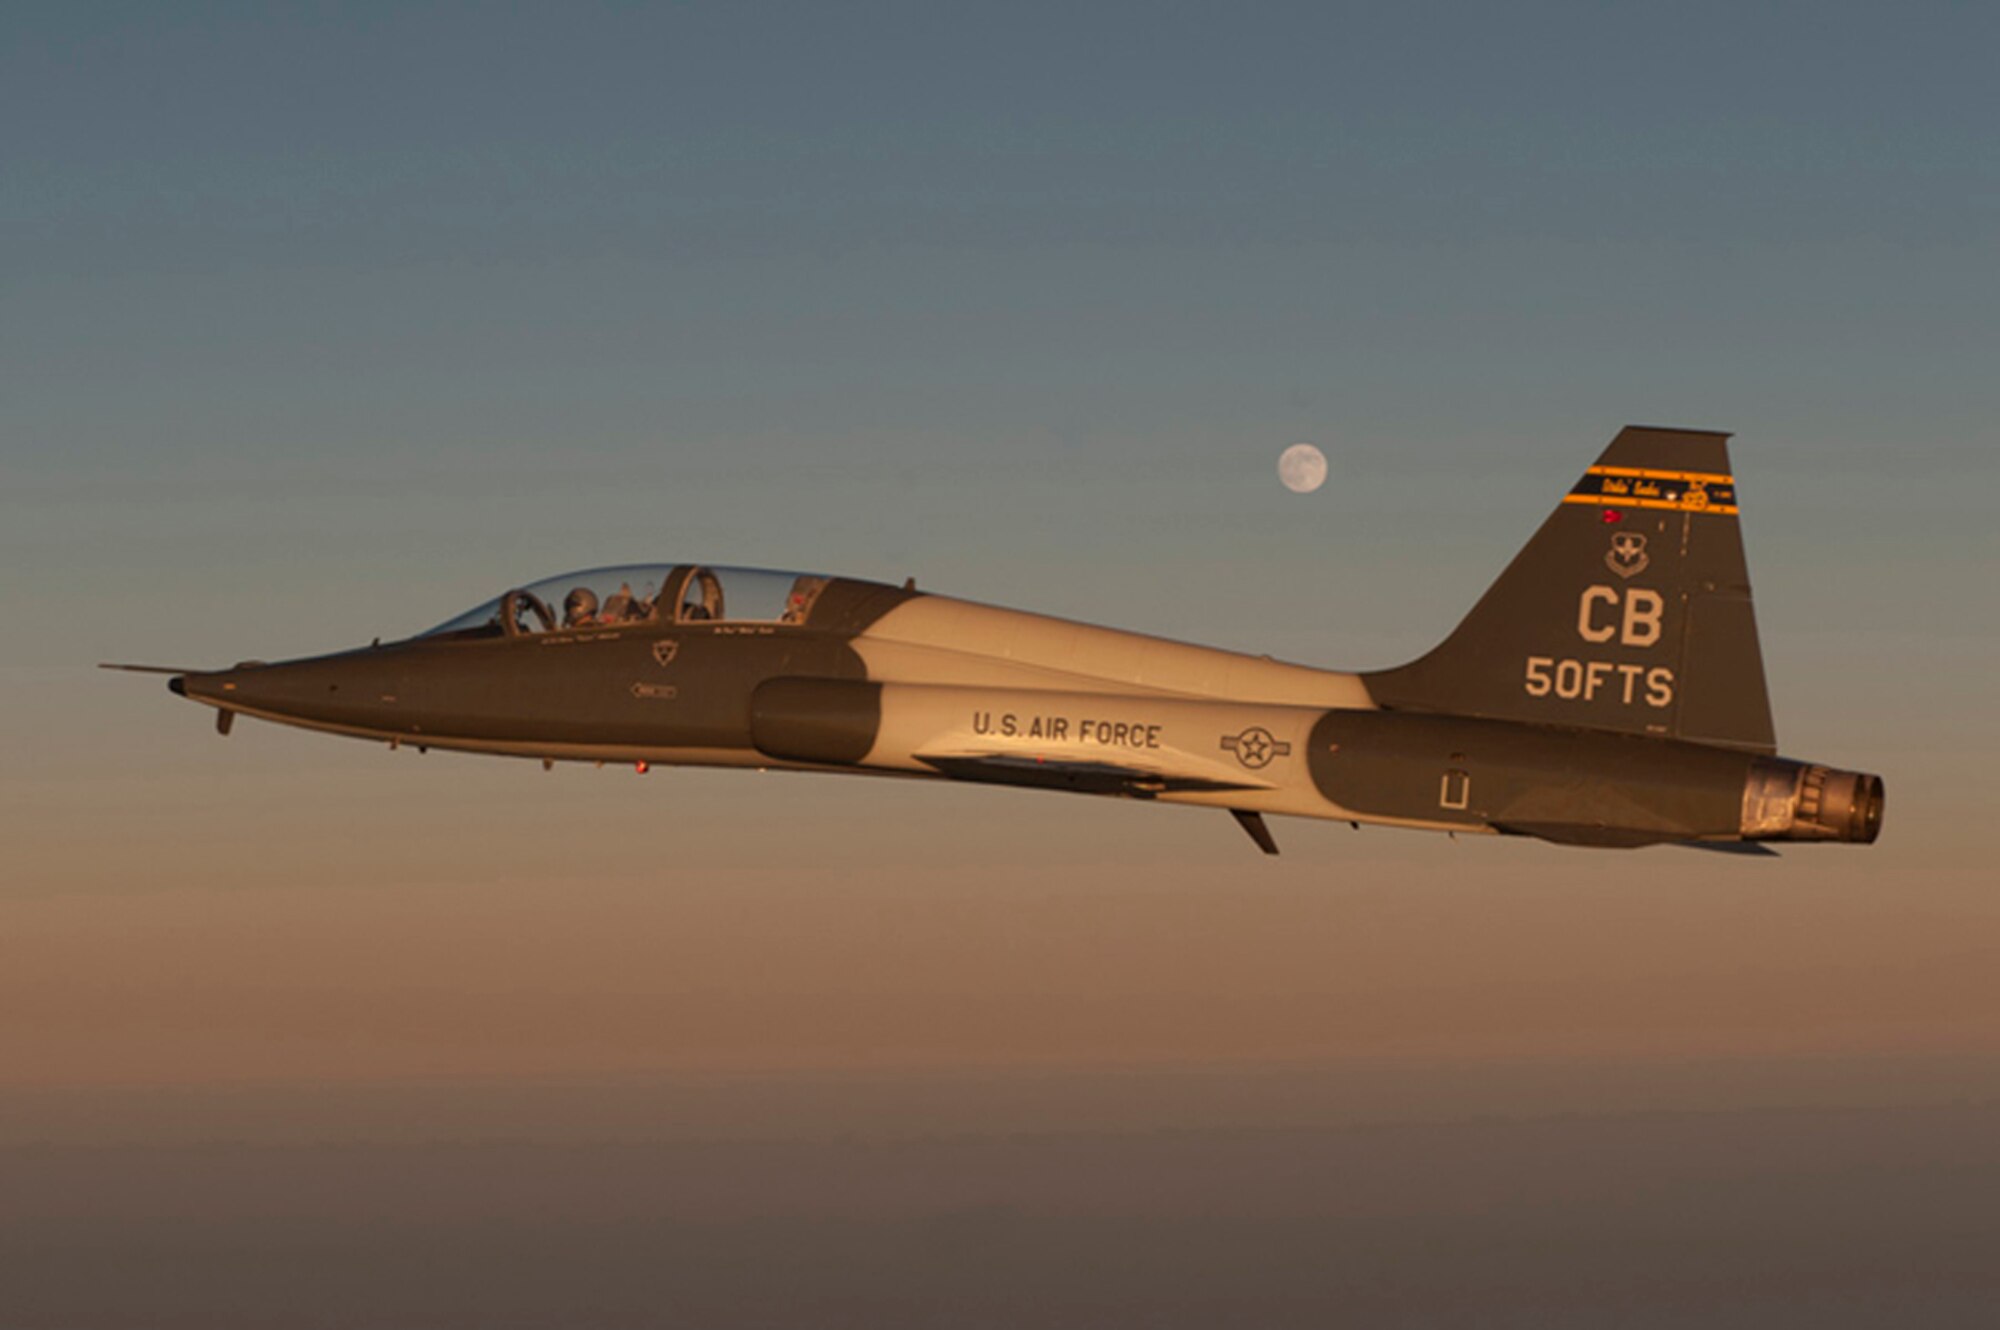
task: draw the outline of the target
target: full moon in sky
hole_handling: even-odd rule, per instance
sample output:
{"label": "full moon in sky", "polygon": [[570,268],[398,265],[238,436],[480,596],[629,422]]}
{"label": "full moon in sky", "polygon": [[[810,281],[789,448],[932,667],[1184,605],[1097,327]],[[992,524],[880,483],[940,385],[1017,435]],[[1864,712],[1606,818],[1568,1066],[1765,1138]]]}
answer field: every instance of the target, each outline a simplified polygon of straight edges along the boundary
{"label": "full moon in sky", "polygon": [[1326,480],[1328,473],[1327,459],[1317,447],[1307,443],[1297,443],[1286,449],[1279,459],[1278,470],[1282,483],[1294,493],[1309,493],[1318,489]]}

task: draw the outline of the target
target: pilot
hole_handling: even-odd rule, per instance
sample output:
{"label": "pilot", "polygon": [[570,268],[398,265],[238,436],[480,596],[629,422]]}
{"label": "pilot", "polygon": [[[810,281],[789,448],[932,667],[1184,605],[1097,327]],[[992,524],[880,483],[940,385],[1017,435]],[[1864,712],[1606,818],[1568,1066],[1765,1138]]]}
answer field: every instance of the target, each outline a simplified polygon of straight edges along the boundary
{"label": "pilot", "polygon": [[808,575],[802,575],[796,579],[788,597],[786,608],[780,620],[787,624],[802,624],[819,594],[826,584],[825,578]]}
{"label": "pilot", "polygon": [[574,628],[589,626],[597,622],[598,598],[589,588],[580,586],[574,589],[567,595],[564,605],[564,628]]}
{"label": "pilot", "polygon": [[605,601],[598,617],[599,622],[609,624],[642,617],[636,598],[628,582],[623,582],[617,591]]}

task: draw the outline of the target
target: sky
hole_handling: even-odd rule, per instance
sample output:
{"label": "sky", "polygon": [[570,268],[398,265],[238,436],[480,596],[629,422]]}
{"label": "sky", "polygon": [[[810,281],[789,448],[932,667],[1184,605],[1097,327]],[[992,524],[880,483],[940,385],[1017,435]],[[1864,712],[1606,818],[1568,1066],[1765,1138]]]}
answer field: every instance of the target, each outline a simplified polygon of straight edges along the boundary
{"label": "sky", "polygon": [[[1975,1211],[1989,1174],[1894,1150],[1993,1137],[2000,1042],[2000,927],[1987,808],[1998,723],[1990,494],[2000,478],[2000,112],[1988,68],[2000,20],[1976,5],[17,6],[0,16],[0,839],[0,1153],[50,1197],[173,1148],[277,1148],[286,1121],[326,1141],[592,1140],[682,1149],[746,1132],[866,1140],[916,1170],[915,1139],[1102,1140],[1109,1159],[1165,1129],[1196,1132],[1184,1168],[1234,1169],[1230,1133],[1315,1131],[1334,1175],[1366,1123],[1589,1119],[1638,1158],[1724,1160],[1717,1177],[1764,1177],[1770,1141],[1849,1112],[1825,1150],[1862,1160],[1784,1198],[1810,1214],[1865,1213],[1871,1177],[1925,1177]],[[729,772],[562,769],[358,744],[246,722],[220,741],[208,715],[99,660],[202,666],[304,655],[424,629],[512,586],[577,567],[689,560],[845,573],[1341,669],[1399,664],[1440,639],[1620,425],[1730,429],[1780,748],[1887,780],[1882,841],[1743,864],[1666,848],[1616,854],[1279,820],[1283,857],[1266,862],[1220,814],[1005,791]],[[970,1155],[893,1208],[895,1225],[958,1213],[976,1234],[1063,1213],[1106,1250],[1237,1252],[1179,1306],[1255,1285],[1256,1260],[1188,1219],[1226,1192],[1205,1173],[1113,1233],[1048,1187],[1001,1197]],[[1798,1270],[1876,1251],[1873,1312],[1948,1286],[1972,1308],[1992,1286],[1893,1274],[1881,1245],[1815,1230]],[[1429,1325],[1506,1307],[1632,1312],[1609,1294],[1510,1293],[1465,1255],[1466,1300],[1432,1305]],[[0,1215],[0,1235],[128,1251],[31,1199]],[[1159,1309],[1158,1282],[1122,1266],[1059,1305]],[[217,1204],[241,1222],[315,1167],[252,1168]],[[1785,1287],[1665,1302],[1660,1315],[1767,1318]],[[1275,459],[1301,440],[1326,451],[1332,478],[1310,497],[1280,487]],[[1322,1319],[1333,1275],[1261,1305],[1268,1324]],[[1410,1145],[1408,1210],[1463,1225],[1471,1200],[1420,1185]],[[1718,1145],[1667,1109],[1751,1124]],[[1512,1159],[1517,1146],[1475,1133],[1437,1147]],[[1286,1196],[1277,1165],[1241,1163],[1251,1192]],[[858,1323],[892,1323],[898,1309],[846,1289]],[[160,1216],[114,1204],[134,1252]],[[1620,1212],[1635,1243],[1684,1214]],[[464,1237],[467,1267],[505,1263],[492,1237]]]}

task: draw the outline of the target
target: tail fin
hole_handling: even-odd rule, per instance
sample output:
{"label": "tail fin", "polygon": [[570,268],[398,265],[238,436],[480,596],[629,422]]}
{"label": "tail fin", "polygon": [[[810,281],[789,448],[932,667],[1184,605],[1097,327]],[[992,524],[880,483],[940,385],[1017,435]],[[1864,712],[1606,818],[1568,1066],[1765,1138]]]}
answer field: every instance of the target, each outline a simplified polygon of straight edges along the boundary
{"label": "tail fin", "polygon": [[1362,676],[1372,696],[1382,707],[1545,723],[1679,738],[1769,753],[1775,745],[1725,433],[1629,427],[1621,431],[1457,628],[1439,647],[1411,664]]}

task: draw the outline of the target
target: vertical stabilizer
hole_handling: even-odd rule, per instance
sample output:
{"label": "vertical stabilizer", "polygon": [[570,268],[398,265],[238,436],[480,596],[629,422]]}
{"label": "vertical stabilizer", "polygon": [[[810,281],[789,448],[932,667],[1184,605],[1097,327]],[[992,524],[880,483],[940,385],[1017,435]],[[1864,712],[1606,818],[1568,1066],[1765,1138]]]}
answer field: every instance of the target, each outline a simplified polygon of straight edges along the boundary
{"label": "vertical stabilizer", "polygon": [[1626,427],[1591,466],[1453,633],[1439,647],[1409,665],[1362,676],[1373,698],[1383,707],[1658,735],[1770,753],[1775,744],[1725,433]]}

